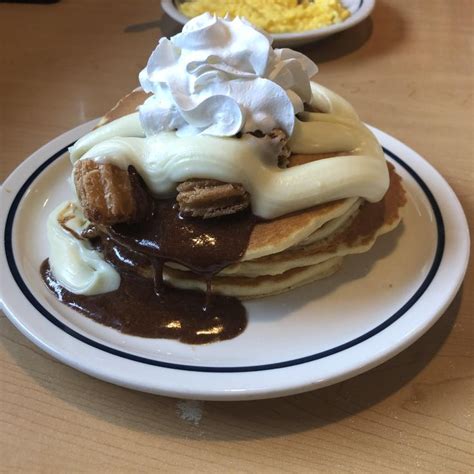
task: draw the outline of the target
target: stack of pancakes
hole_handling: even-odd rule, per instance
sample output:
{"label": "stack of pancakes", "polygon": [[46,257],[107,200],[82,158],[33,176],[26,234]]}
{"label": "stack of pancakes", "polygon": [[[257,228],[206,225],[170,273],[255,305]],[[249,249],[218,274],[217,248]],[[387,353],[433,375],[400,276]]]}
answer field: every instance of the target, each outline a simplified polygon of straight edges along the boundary
{"label": "stack of pancakes", "polygon": [[[400,177],[395,173],[393,166],[388,164],[390,175],[390,186],[382,201],[371,203],[357,197],[338,200],[270,220],[258,222],[251,235],[248,247],[240,262],[228,266],[212,279],[212,291],[244,299],[277,294],[333,274],[340,268],[345,255],[368,252],[378,237],[394,229],[401,221],[401,210],[406,201]],[[167,263],[164,269],[164,280],[179,288],[206,290],[206,280],[179,264]],[[99,121],[99,126],[136,111],[137,107],[142,104],[146,96],[141,90],[136,90],[124,98]],[[292,155],[289,159],[289,166],[297,166],[302,163],[328,157],[321,155]],[[153,278],[153,269],[145,263],[135,267],[136,273]]]}

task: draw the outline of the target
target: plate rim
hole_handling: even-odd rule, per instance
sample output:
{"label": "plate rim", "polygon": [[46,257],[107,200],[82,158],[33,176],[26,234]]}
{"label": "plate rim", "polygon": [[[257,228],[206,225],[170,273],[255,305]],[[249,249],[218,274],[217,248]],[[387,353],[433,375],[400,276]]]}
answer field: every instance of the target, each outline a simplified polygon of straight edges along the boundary
{"label": "plate rim", "polygon": [[303,364],[327,357],[357,345],[382,331],[404,315],[422,296],[436,275],[443,257],[445,241],[445,232],[444,223],[439,206],[427,185],[415,171],[399,157],[383,146],[384,153],[389,156],[409,173],[424,193],[431,207],[435,220],[437,232],[437,242],[433,260],[430,268],[421,284],[407,301],[389,317],[368,331],[350,340],[329,349],[305,356],[287,360],[257,365],[237,366],[208,366],[189,364],[182,364],[152,359],[116,349],[82,334],[61,321],[45,308],[30,290],[17,265],[14,254],[12,236],[15,216],[20,204],[28,189],[46,168],[64,155],[73,142],[59,150],[40,165],[36,169],[26,180],[15,196],[7,216],[4,235],[4,243],[5,253],[9,269],[18,286],[23,294],[34,308],[44,317],[57,327],[76,339],[88,345],[116,356],[125,358],[136,362],[160,367],[197,372],[208,372],[239,373],[271,370]]}
{"label": "plate rim", "polygon": [[[318,380],[307,380],[303,383],[294,382],[287,384],[281,383],[270,389],[264,386],[257,388],[226,391],[222,389],[216,390],[186,390],[172,383],[168,383],[168,387],[161,387],[138,380],[132,381],[97,369],[74,360],[54,348],[54,344],[39,340],[28,328],[21,319],[14,315],[8,304],[4,304],[4,311],[12,322],[31,340],[55,357],[69,365],[94,376],[117,384],[155,393],[185,397],[207,399],[239,399],[264,398],[295,393],[330,384],[365,371],[391,357],[402,350],[423,334],[441,315],[454,297],[462,281],[466,269],[460,267],[456,283],[451,289],[449,296],[433,315],[425,321],[424,326],[409,338],[394,347],[387,348],[378,355],[370,358],[361,365],[343,370],[329,378]],[[45,163],[50,160],[50,156],[43,157],[53,149],[63,148],[64,142],[70,140],[72,136],[79,137],[97,121],[93,120],[71,130],[51,141],[42,147],[23,163],[6,179],[2,188],[5,189],[14,178],[27,173],[29,164],[34,163],[37,168],[38,162],[46,168]],[[457,218],[461,218],[461,225],[467,233],[464,244],[465,262],[466,267],[469,253],[469,235],[466,220],[460,204],[450,186],[433,167],[415,152],[399,141],[381,131],[374,129],[383,138],[381,142],[393,140],[394,144],[406,149],[411,153],[420,158],[421,162],[429,168],[442,183],[446,191],[450,192],[458,209]],[[229,375],[241,376],[249,373],[234,370],[223,374],[221,371],[215,372],[193,372],[206,377]],[[5,231],[5,214],[10,209],[11,201],[6,209],[2,208],[2,225],[1,230]],[[170,371],[183,371],[174,368],[151,366],[155,369]],[[292,370],[295,366],[272,368],[271,371]],[[302,363],[307,369],[310,364],[318,363],[319,359]],[[2,245],[0,257],[5,263],[5,250]],[[360,347],[365,341],[355,346]],[[11,272],[7,277],[12,278]],[[335,356],[331,355],[329,359]]]}

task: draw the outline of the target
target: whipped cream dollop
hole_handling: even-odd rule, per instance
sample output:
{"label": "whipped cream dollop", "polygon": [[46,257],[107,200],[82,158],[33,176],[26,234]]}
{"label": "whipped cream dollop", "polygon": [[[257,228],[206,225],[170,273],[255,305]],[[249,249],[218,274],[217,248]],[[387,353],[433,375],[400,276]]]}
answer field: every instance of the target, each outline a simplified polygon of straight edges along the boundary
{"label": "whipped cream dollop", "polygon": [[280,128],[290,137],[294,131],[295,114],[302,112],[305,104],[311,100],[310,78],[318,72],[317,66],[306,56],[290,49],[273,49],[271,37],[241,18],[231,20],[206,13],[189,21],[183,28],[182,32],[169,39],[162,38],[138,77],[142,88],[152,94],[139,109],[140,122],[147,136],[166,131],[176,131],[178,136],[185,136],[201,134],[222,137],[229,137],[241,132],[260,130],[266,134],[274,128]]}

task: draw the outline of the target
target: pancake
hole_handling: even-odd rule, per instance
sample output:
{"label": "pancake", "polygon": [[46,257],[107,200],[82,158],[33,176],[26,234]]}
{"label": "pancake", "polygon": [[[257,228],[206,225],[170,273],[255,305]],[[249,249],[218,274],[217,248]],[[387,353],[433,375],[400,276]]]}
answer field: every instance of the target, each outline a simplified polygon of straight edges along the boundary
{"label": "pancake", "polygon": [[[255,260],[243,262],[225,269],[212,280],[212,291],[244,299],[250,299],[279,294],[332,275],[342,266],[344,256],[352,254],[364,253],[370,250],[378,238],[397,227],[402,217],[400,210],[405,203],[405,194],[400,178],[390,165],[390,187],[383,200],[377,203],[365,202],[352,218],[339,231],[332,234],[327,238],[305,245],[298,245],[288,250]],[[166,267],[165,279],[174,286],[184,289],[206,290],[206,281],[183,269]]]}
{"label": "pancake", "polygon": [[[212,292],[237,297],[242,300],[257,298],[279,294],[329,276],[335,273],[342,265],[342,258],[335,257],[318,264],[300,268],[295,268],[279,275],[269,275],[253,277],[234,276],[230,277],[221,277],[217,276],[212,279]],[[206,291],[206,281],[198,277],[193,277],[191,273],[175,269],[167,268],[164,273],[164,280],[176,287],[182,289],[194,289]]]}
{"label": "pancake", "polygon": [[[342,199],[309,208],[271,220],[259,221],[252,231],[247,249],[240,261],[225,268],[212,279],[212,291],[245,299],[277,294],[333,274],[341,267],[344,256],[369,251],[378,237],[394,229],[401,220],[400,210],[405,203],[405,193],[399,177],[392,166],[388,164],[390,173],[390,187],[382,200],[376,203],[370,203],[358,197]],[[164,279],[177,288],[206,290],[206,280],[178,264],[166,263],[164,271]],[[141,89],[136,89],[119,101],[99,122],[98,127],[135,111],[147,96]],[[146,257],[137,259],[127,270],[148,278],[153,278],[153,270]],[[289,166],[296,166],[312,161],[328,157],[328,153],[316,155],[293,155],[289,157]]]}
{"label": "pancake", "polygon": [[138,107],[145,101],[149,94],[145,93],[141,88],[136,88],[122,98],[101,118],[95,128],[97,128],[106,124],[123,116],[128,115],[137,111]]}
{"label": "pancake", "polygon": [[249,244],[247,250],[243,256],[242,261],[252,260],[277,253],[296,245],[310,236],[325,224],[346,214],[354,205],[358,200],[358,198],[348,198],[317,206],[272,220],[257,223],[251,235]]}
{"label": "pancake", "polygon": [[[297,245],[287,250],[257,259],[229,266],[219,273],[213,280],[213,291],[243,298],[262,296],[278,293],[327,276],[335,272],[340,266],[342,259],[345,255],[364,253],[370,250],[378,238],[397,227],[402,217],[400,209],[405,202],[405,195],[400,178],[390,165],[391,185],[384,199],[377,203],[365,202],[345,224],[326,238],[307,244]],[[205,289],[206,282],[178,264],[168,263],[165,270],[165,277],[174,285],[187,289]],[[143,263],[140,268],[140,273],[149,278],[153,276],[152,268]],[[250,283],[253,279],[257,288]]]}
{"label": "pancake", "polygon": [[[336,230],[324,239],[309,243],[304,242],[281,252],[275,252],[267,256],[233,265],[223,270],[222,274],[234,274],[250,276],[281,273],[293,268],[316,264],[329,258],[368,251],[373,245],[378,237],[394,229],[399,223],[401,219],[400,209],[405,203],[405,193],[400,178],[395,172],[394,168],[390,164],[390,187],[382,200],[376,203],[365,202],[345,226]],[[265,273],[261,270],[265,268]]]}
{"label": "pancake", "polygon": [[[328,222],[344,215],[360,198],[354,197],[323,204],[271,220],[258,223],[255,227],[243,260],[251,260],[282,251],[295,245],[308,237]],[[136,111],[148,95],[139,88],[126,95],[109,111],[100,119],[98,127]],[[289,158],[289,167],[298,165],[309,160],[301,155],[294,155]],[[315,160],[323,156],[313,155],[311,159]]]}
{"label": "pancake", "polygon": [[358,213],[363,201],[362,199],[358,199],[349,209],[348,211],[340,216],[329,221],[325,224],[312,233],[306,238],[301,241],[298,245],[306,245],[315,242],[319,241],[328,237],[332,234],[339,231],[350,223],[350,222],[355,216]]}

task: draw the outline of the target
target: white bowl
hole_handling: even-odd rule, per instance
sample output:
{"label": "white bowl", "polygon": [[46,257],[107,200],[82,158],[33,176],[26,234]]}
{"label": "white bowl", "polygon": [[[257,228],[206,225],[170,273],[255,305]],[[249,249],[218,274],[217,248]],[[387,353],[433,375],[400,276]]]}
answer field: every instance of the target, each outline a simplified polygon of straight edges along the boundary
{"label": "white bowl", "polygon": [[[275,46],[291,46],[300,45],[316,41],[324,38],[328,36],[352,27],[359,23],[369,16],[375,5],[375,0],[342,0],[343,5],[351,11],[351,16],[344,21],[336,24],[321,28],[301,32],[272,34]],[[176,5],[176,0],[161,0],[161,4],[164,11],[172,18],[176,21],[184,25],[189,19],[179,11]]]}

